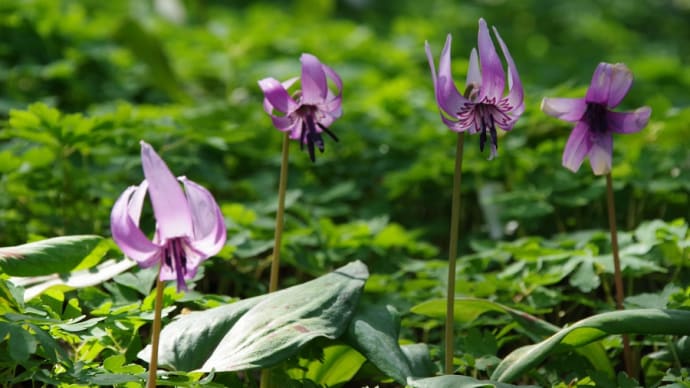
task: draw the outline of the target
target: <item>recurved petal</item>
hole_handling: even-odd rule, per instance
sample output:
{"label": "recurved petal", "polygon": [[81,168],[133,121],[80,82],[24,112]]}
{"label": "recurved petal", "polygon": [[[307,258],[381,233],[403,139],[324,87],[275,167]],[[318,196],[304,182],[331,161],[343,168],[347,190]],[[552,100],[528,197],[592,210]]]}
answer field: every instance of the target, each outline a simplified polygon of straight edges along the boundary
{"label": "recurved petal", "polygon": [[[460,94],[455,86],[451,73],[451,63],[450,52],[452,37],[448,34],[439,62],[438,78],[436,80],[436,96],[439,107],[451,117],[456,117],[461,108],[469,101]],[[427,50],[427,55],[431,66],[433,67],[433,59],[429,50]]]}
{"label": "recurved petal", "polygon": [[647,124],[651,115],[651,108],[646,106],[637,109],[632,112],[617,112],[609,111],[607,114],[607,120],[609,127],[613,132],[625,134],[637,132],[644,128]]}
{"label": "recurved petal", "polygon": [[491,39],[487,25],[482,17],[479,21],[478,43],[478,47],[482,78],[480,100],[487,98],[493,98],[497,101],[502,97],[505,84],[505,75],[500,58],[499,58]]}
{"label": "recurved petal", "polygon": [[591,140],[589,134],[589,128],[585,122],[578,122],[577,124],[571,133],[568,140],[563,154],[562,165],[574,172],[577,172],[581,165],[585,157],[589,152],[592,147]]}
{"label": "recurved petal", "polygon": [[[137,205],[138,198],[143,198],[146,191],[146,184],[138,186],[132,186],[126,189],[115,203],[111,211],[110,224],[113,239],[125,255],[138,263],[143,267],[148,267],[158,259],[161,248],[149,240],[140,229],[137,224],[139,216],[136,210],[141,211],[141,205]],[[131,217],[136,214],[136,220]]]}
{"label": "recurved petal", "polygon": [[541,105],[541,110],[545,113],[549,115],[566,121],[575,122],[580,120],[586,111],[587,105],[584,99],[568,98],[543,98]]}
{"label": "recurved petal", "polygon": [[270,116],[273,124],[277,129],[283,132],[285,132],[291,130],[294,124],[294,122],[290,117],[286,117],[273,115],[271,114]]}
{"label": "recurved petal", "polygon": [[[480,89],[482,80],[481,75],[479,64],[479,60],[476,48],[473,48],[471,52],[469,61],[468,66],[467,78],[466,83],[466,87],[472,87],[478,90]],[[470,98],[470,95],[465,97]]]}
{"label": "recurved petal", "polygon": [[143,171],[149,186],[148,191],[160,234],[161,241],[175,237],[192,236],[192,220],[189,206],[180,185],[165,163],[150,145],[141,140],[141,154]]}
{"label": "recurved petal", "polygon": [[264,103],[264,109],[267,113],[272,114],[274,108],[283,113],[288,113],[292,111],[297,107],[297,103],[292,98],[287,91],[283,84],[273,78],[266,78],[258,81],[259,86],[262,90],[265,96]]}
{"label": "recurved petal", "polygon": [[631,87],[633,80],[632,72],[622,63],[611,65],[611,79],[608,100],[607,105],[610,109],[616,107],[623,99]]}
{"label": "recurved petal", "polygon": [[604,133],[599,133],[591,134],[592,138],[592,146],[589,154],[590,164],[595,175],[603,175],[608,173],[611,171],[612,161],[612,145],[613,139],[610,132],[606,132]]}
{"label": "recurved petal", "polygon": [[342,90],[343,86],[342,81],[338,74],[330,67],[326,65],[323,65],[323,69],[328,78],[330,78],[334,83],[336,87],[336,94],[332,93],[329,89],[327,92],[326,101],[323,105],[323,109],[330,115],[335,118],[341,117],[342,113],[341,103],[342,101]]}
{"label": "recurved petal", "polygon": [[302,64],[301,80],[302,92],[302,104],[317,104],[324,101],[326,98],[328,90],[327,80],[323,65],[316,57],[310,54],[305,53],[301,56],[300,60]]}
{"label": "recurved petal", "polygon": [[514,109],[514,115],[520,115],[524,110],[524,93],[520,78],[514,61],[506,45],[495,27],[493,29],[502,51],[508,65],[508,82],[509,92],[507,98],[509,103]]}
{"label": "recurved petal", "polygon": [[185,193],[191,210],[193,227],[193,238],[190,238],[190,245],[197,251],[205,255],[206,257],[214,255],[223,247],[226,240],[226,228],[223,216],[218,205],[210,192],[203,187],[185,177],[180,177],[185,189]]}

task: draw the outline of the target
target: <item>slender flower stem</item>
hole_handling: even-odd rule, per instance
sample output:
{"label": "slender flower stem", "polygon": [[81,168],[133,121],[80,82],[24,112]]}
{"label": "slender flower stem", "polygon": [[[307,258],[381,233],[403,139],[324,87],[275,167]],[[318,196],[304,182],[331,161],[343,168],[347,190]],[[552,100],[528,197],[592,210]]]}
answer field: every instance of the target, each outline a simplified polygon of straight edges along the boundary
{"label": "slender flower stem", "polygon": [[275,292],[278,288],[280,253],[284,219],[285,196],[286,192],[288,168],[289,144],[289,135],[286,133],[283,140],[281,166],[279,181],[278,204],[276,219],[274,243],[273,255],[272,259],[271,268],[269,288],[269,292]]}
{"label": "slender flower stem", "polygon": [[456,267],[456,263],[458,239],[460,200],[460,192],[462,172],[463,147],[464,143],[464,132],[459,132],[457,141],[455,167],[453,186],[451,218],[450,231],[447,299],[446,312],[445,339],[445,374],[453,374],[454,336],[454,306]]}
{"label": "slender flower stem", "polygon": [[[287,184],[289,148],[289,135],[287,132],[283,138],[281,166],[279,181],[278,204],[275,229],[273,257],[272,257],[270,278],[269,289],[269,293],[278,290],[279,274],[280,253],[284,220],[285,197]],[[268,369],[263,369],[261,373],[260,388],[269,388],[273,385],[270,380],[270,373]]]}
{"label": "slender flower stem", "polygon": [[[614,264],[614,273],[615,291],[616,307],[619,311],[624,309],[623,304],[624,294],[622,274],[621,270],[618,245],[614,197],[613,190],[612,178],[610,173],[606,174],[608,214],[613,258]],[[633,376],[633,362],[629,339],[628,335],[623,335],[623,352],[626,371],[629,376]]]}
{"label": "slender flower stem", "polygon": [[158,355],[161,326],[161,317],[163,298],[163,291],[164,287],[163,283],[160,279],[160,272],[162,267],[162,263],[157,274],[156,290],[156,294],[154,308],[154,318],[152,332],[152,348],[149,367],[149,372],[147,384],[147,388],[156,388],[157,374]]}

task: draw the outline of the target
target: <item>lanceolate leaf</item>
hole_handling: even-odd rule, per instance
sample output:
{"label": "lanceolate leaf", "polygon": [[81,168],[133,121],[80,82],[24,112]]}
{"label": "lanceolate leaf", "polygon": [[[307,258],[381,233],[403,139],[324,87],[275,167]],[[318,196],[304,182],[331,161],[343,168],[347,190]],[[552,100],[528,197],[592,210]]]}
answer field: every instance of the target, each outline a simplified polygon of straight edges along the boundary
{"label": "lanceolate leaf", "polygon": [[55,274],[45,276],[28,278],[9,278],[14,284],[26,287],[23,299],[27,301],[39,295],[51,287],[61,287],[64,289],[82,288],[95,285],[102,283],[135,266],[137,262],[127,259],[119,261],[111,260],[107,260],[94,268],[75,271],[65,275]]}
{"label": "lanceolate leaf", "polygon": [[[380,370],[401,384],[405,384],[407,377],[414,376],[409,360],[398,344],[399,318],[398,313],[391,306],[361,305],[357,310],[349,326],[345,340],[361,353]],[[425,377],[425,375],[419,375],[416,377]]]}
{"label": "lanceolate leaf", "polygon": [[[465,322],[470,322],[474,320],[480,315],[490,311],[508,314],[525,332],[533,340],[538,341],[559,331],[559,327],[532,315],[495,302],[483,299],[463,297],[456,297],[454,310],[456,321]],[[578,348],[575,351],[589,360],[594,368],[613,377],[614,373],[613,367],[603,347],[599,344],[589,344]],[[418,314],[439,318],[445,317],[445,299],[433,299],[414,306],[411,311]]]}
{"label": "lanceolate leaf", "polygon": [[495,388],[508,388],[519,387],[514,385],[492,381],[482,380],[478,380],[468,376],[450,375],[442,376],[420,379],[412,378],[408,379],[408,385],[413,388]]}
{"label": "lanceolate leaf", "polygon": [[[364,264],[357,261],[312,281],[273,293],[200,312],[196,312],[182,316],[165,327],[162,332],[158,363],[175,370],[230,371],[272,365],[296,353],[300,347],[312,339],[320,336],[333,339],[341,335],[347,326],[356,306],[368,272]],[[148,361],[150,354],[150,345],[138,354],[140,358]]]}
{"label": "lanceolate leaf", "polygon": [[[200,368],[222,339],[237,321],[241,317],[250,309],[265,299],[265,295],[257,297],[246,299],[230,304],[203,311],[184,314],[163,328],[159,348],[159,364],[173,370],[189,371]],[[151,350],[151,345],[147,345],[137,356],[149,362]]]}
{"label": "lanceolate leaf", "polygon": [[678,310],[644,309],[637,310],[626,310],[603,313],[587,318],[559,331],[555,334],[542,342],[517,349],[510,354],[498,365],[491,378],[498,381],[507,382],[513,381],[528,371],[539,365],[548,355],[555,351],[582,346],[598,340],[608,335],[629,333],[634,334],[661,335],[690,335],[690,311]]}
{"label": "lanceolate leaf", "polygon": [[300,347],[316,337],[335,339],[344,332],[357,305],[361,291],[368,276],[368,270],[363,263],[356,261],[326,275],[306,283],[271,294],[241,317],[222,339],[212,354],[200,369],[204,371],[230,371],[269,366],[281,361],[296,353]]}
{"label": "lanceolate leaf", "polygon": [[11,247],[0,248],[0,271],[12,276],[40,276],[68,272],[78,266],[96,247],[103,238],[96,235],[76,235],[70,236],[58,237]]}

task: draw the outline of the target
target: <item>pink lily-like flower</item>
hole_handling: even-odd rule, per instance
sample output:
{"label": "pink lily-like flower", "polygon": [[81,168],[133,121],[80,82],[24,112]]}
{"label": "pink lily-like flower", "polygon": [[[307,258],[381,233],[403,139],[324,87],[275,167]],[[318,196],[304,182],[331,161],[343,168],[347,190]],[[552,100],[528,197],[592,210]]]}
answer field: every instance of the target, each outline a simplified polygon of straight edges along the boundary
{"label": "pink lily-like flower", "polygon": [[496,127],[510,131],[524,110],[524,93],[515,64],[506,46],[494,26],[493,30],[508,65],[507,85],[508,93],[504,96],[506,78],[501,61],[492,42],[486,22],[479,19],[478,50],[473,48],[470,55],[465,94],[461,94],[456,87],[451,74],[450,59],[451,35],[448,35],[439,60],[438,75],[429,45],[425,42],[426,53],[431,69],[436,99],[439,106],[442,120],[449,129],[458,132],[468,131],[471,135],[480,132],[480,150],[483,151],[487,138],[487,131],[491,139],[491,152],[489,160],[496,156],[498,147]]}
{"label": "pink lily-like flower", "polygon": [[[289,132],[291,139],[300,140],[301,150],[306,143],[311,161],[315,162],[314,146],[318,147],[320,152],[324,152],[324,144],[321,133],[325,132],[337,142],[338,138],[327,128],[342,115],[341,103],[342,97],[342,81],[336,72],[328,66],[321,63],[314,55],[304,53],[300,59],[302,64],[301,77],[290,79],[282,83],[273,78],[265,78],[258,82],[265,96],[263,103],[264,109],[270,116],[275,127],[280,131]],[[299,79],[301,83],[301,89],[290,95],[287,90]],[[328,79],[333,81],[337,89],[334,94],[328,87]]]}
{"label": "pink lily-like flower", "polygon": [[[134,260],[144,269],[157,264],[161,264],[160,280],[177,280],[177,290],[186,290],[186,280],[192,279],[202,261],[215,254],[223,247],[226,239],[226,229],[223,216],[212,195],[203,187],[185,177],[175,178],[165,163],[150,145],[142,141],[141,146],[142,165],[145,179],[140,185],[127,188],[115,203],[111,213],[111,232],[114,240],[126,256]],[[148,239],[139,227],[143,203],[148,191],[156,221],[156,227],[153,239]],[[184,186],[184,193],[179,183]]]}
{"label": "pink lily-like flower", "polygon": [[584,98],[544,98],[541,105],[542,111],[554,117],[576,123],[564,149],[562,164],[574,172],[578,171],[584,159],[588,154],[594,175],[602,175],[611,172],[613,143],[612,133],[628,134],[639,131],[646,126],[651,114],[651,108],[644,106],[632,112],[615,112],[610,109],[617,107],[631,87],[633,79],[631,71],[623,64],[600,63],[595,70],[591,83]]}

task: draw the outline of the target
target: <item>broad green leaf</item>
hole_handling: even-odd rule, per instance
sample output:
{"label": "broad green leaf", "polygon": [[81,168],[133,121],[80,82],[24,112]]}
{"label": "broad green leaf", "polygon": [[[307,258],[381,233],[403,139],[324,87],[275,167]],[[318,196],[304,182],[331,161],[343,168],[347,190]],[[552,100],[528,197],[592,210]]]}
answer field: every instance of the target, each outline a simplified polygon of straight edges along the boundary
{"label": "broad green leaf", "polygon": [[[289,334],[291,327],[301,330],[320,324],[325,325],[324,319],[331,320],[350,317],[332,308],[354,309],[352,298],[358,296],[357,287],[361,288],[367,273],[366,268],[361,262],[355,262],[315,280],[270,294],[248,299],[204,311],[182,315],[162,329],[158,363],[174,370],[192,370],[201,368],[214,353],[219,357],[219,353],[233,345],[250,352],[255,349],[268,353],[265,357],[270,360],[271,356],[272,344],[261,342],[267,338],[256,338],[251,333],[252,325],[262,325],[261,321],[271,323],[272,327],[261,327],[256,329],[264,336],[271,334],[276,338],[283,334]],[[240,335],[252,335],[251,341],[247,342],[239,338],[232,339],[231,334],[237,332],[241,329],[251,331]],[[301,336],[294,336],[300,346],[315,333],[300,332]],[[150,356],[150,344],[139,353],[139,357],[148,361]],[[246,314],[249,316],[241,328],[234,328],[235,324]],[[282,313],[288,306],[295,315]],[[289,347],[281,351],[287,353],[298,350]],[[327,299],[323,304],[318,304],[320,298]],[[291,325],[289,319],[298,319]],[[343,326],[348,322],[345,318],[345,323],[335,322]],[[269,297],[273,298],[269,303],[265,303]],[[228,350],[228,354],[233,354],[233,350]],[[251,358],[251,354],[247,354],[247,359]],[[343,292],[339,299],[338,292]],[[269,349],[260,348],[267,345]],[[252,315],[247,314],[251,309]],[[298,309],[292,306],[303,307]]]}
{"label": "broad green leaf", "polygon": [[478,380],[468,376],[450,375],[419,379],[413,378],[408,379],[407,384],[413,388],[493,388],[512,388],[517,386],[500,382],[483,380]]}
{"label": "broad green leaf", "polygon": [[87,287],[100,284],[129,269],[136,266],[136,262],[126,259],[118,261],[112,260],[107,260],[94,268],[81,270],[64,275],[54,274],[45,276],[30,278],[11,278],[10,281],[19,286],[27,287],[24,294],[24,299],[29,300],[39,295],[49,288],[56,287],[63,290],[68,290]]}
{"label": "broad green leaf", "polygon": [[626,310],[609,312],[589,317],[559,331],[552,336],[537,344],[525,346],[517,349],[503,359],[491,376],[494,380],[506,382],[513,381],[540,364],[548,355],[557,350],[570,349],[588,344],[614,334],[690,335],[690,311],[678,310],[644,309],[637,310]]}
{"label": "broad green leaf", "polygon": [[70,236],[58,237],[11,247],[0,248],[0,270],[8,275],[28,277],[33,276],[41,276],[59,273],[66,273],[78,266],[96,247],[103,238],[95,235],[76,235]]}
{"label": "broad green leaf", "polygon": [[409,362],[398,343],[398,335],[400,322],[398,313],[392,306],[360,305],[351,320],[345,338],[347,342],[361,353],[382,372],[401,384],[405,383],[407,377],[413,376]]}
{"label": "broad green leaf", "polygon": [[430,357],[429,347],[424,343],[417,343],[413,344],[402,345],[401,348],[408,360],[413,376],[431,376],[435,374],[436,367]]}
{"label": "broad green leaf", "polygon": [[[174,370],[189,371],[200,368],[212,353],[219,343],[240,317],[257,304],[265,299],[265,295],[239,301],[234,303],[206,310],[181,315],[162,329],[159,350],[159,364]],[[147,345],[137,356],[148,362],[150,358],[151,346]]]}
{"label": "broad green leaf", "polygon": [[200,369],[204,371],[230,371],[269,366],[281,361],[296,353],[300,347],[316,337],[335,339],[345,331],[358,302],[361,291],[368,276],[368,270],[363,263],[355,261],[333,272],[303,284],[270,294],[240,318],[222,339],[211,355]]}

